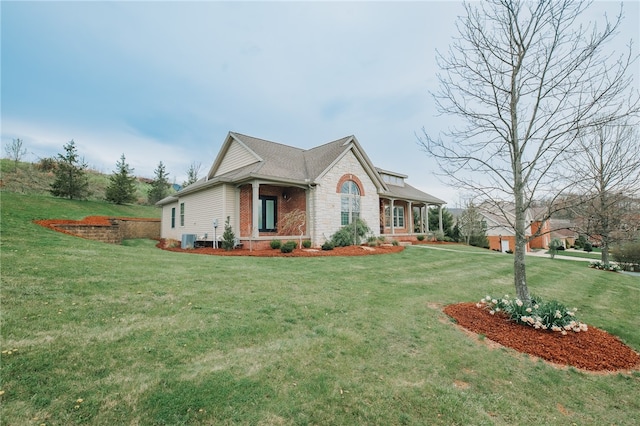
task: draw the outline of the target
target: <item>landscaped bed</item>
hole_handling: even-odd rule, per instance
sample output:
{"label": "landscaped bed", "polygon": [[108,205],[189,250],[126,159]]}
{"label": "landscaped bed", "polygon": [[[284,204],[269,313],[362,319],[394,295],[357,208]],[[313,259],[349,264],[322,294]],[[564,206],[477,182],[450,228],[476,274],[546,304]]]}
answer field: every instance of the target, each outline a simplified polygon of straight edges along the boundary
{"label": "landscaped bed", "polygon": [[612,371],[640,369],[640,355],[624,344],[617,338],[590,325],[587,330],[576,333],[570,332],[565,335],[547,330],[539,330],[510,321],[507,317],[498,313],[492,315],[485,309],[478,307],[474,302],[449,305],[443,311],[465,329],[485,337],[501,345],[514,349],[519,352],[535,356],[555,364],[567,365],[590,371]]}
{"label": "landscaped bed", "polygon": [[162,239],[157,246],[165,250],[177,252],[183,252],[197,254],[225,256],[246,256],[269,257],[309,257],[332,256],[358,256],[388,254],[401,252],[404,248],[403,246],[385,245],[381,245],[373,247],[367,246],[359,246],[336,247],[331,250],[295,248],[291,253],[283,253],[278,249],[271,249],[253,250],[244,247],[241,249],[225,250],[220,248],[216,249],[210,247],[189,249],[183,249],[179,247],[172,246],[173,244]]}

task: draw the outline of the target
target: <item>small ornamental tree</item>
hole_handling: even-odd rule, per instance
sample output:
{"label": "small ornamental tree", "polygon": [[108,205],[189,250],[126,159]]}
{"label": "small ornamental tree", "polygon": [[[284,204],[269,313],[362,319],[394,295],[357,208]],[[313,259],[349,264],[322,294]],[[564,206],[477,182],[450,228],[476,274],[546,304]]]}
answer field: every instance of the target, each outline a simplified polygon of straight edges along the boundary
{"label": "small ornamental tree", "polygon": [[554,258],[557,253],[559,248],[562,246],[562,242],[558,239],[553,239],[549,244],[549,253],[552,259]]}
{"label": "small ornamental tree", "polygon": [[55,179],[51,186],[50,192],[53,196],[73,199],[86,199],[89,192],[89,182],[86,173],[87,165],[83,160],[79,158],[75,144],[72,139],[68,144],[64,145],[65,154],[57,154],[57,166],[54,170]]}
{"label": "small ornamental tree", "polygon": [[151,184],[151,187],[148,192],[148,202],[153,205],[167,196],[169,192],[169,188],[168,175],[166,172],[164,164],[160,161],[157,168],[154,171],[155,177]]}
{"label": "small ornamental tree", "polygon": [[109,183],[106,189],[106,200],[116,204],[124,204],[136,201],[135,192],[135,176],[132,175],[133,171],[126,162],[125,155],[122,154],[119,162],[116,163],[116,170],[109,178]]}
{"label": "small ornamental tree", "polygon": [[221,243],[224,250],[229,251],[233,249],[235,244],[235,235],[230,224],[230,216],[227,216],[225,223],[224,230]]}

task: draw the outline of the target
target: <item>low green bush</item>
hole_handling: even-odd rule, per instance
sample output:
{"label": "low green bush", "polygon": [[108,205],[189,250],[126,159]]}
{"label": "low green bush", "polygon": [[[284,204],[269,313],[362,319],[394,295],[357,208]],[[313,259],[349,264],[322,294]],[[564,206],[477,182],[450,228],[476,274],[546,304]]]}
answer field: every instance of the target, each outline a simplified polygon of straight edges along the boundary
{"label": "low green bush", "polygon": [[302,242],[302,246],[307,249],[311,247],[311,241],[309,240],[305,240],[303,241]]}
{"label": "low green bush", "polygon": [[282,245],[282,243],[280,240],[274,239],[276,240],[271,240],[270,245],[271,248],[274,249],[280,249]]}
{"label": "low green bush", "polygon": [[419,235],[417,235],[417,240],[419,241],[423,241],[425,239],[425,235],[421,234]]}
{"label": "low green bush", "polygon": [[321,247],[321,249],[326,251],[331,250],[333,250],[335,246],[332,241],[326,241]]}
{"label": "low green bush", "polygon": [[394,239],[395,240],[392,240],[391,244],[394,246],[398,246],[399,244],[399,242],[398,241]]}
{"label": "low green bush", "polygon": [[295,241],[289,241],[281,245],[280,249],[282,253],[291,253],[296,248],[297,244]]}

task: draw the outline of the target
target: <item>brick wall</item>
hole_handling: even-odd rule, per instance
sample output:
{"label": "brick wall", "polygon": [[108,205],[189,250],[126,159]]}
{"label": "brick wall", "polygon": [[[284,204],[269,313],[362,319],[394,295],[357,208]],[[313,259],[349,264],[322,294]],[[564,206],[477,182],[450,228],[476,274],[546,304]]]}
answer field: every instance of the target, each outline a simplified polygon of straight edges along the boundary
{"label": "brick wall", "polygon": [[160,238],[160,231],[161,223],[160,219],[146,219],[142,220],[134,219],[128,219],[110,218],[111,225],[64,224],[59,224],[54,226],[76,236],[88,239],[95,240],[107,243],[120,244],[123,239],[131,239],[144,238],[155,239]]}

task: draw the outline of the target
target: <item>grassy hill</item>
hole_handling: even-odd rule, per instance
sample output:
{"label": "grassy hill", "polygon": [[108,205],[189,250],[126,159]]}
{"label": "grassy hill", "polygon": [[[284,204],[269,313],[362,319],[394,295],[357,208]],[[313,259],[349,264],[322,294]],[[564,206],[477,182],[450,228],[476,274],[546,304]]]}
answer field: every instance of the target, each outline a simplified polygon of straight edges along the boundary
{"label": "grassy hill", "polygon": [[[36,163],[19,162],[17,165],[12,161],[8,159],[0,159],[0,169],[2,172],[2,177],[0,181],[0,186],[4,191],[28,194],[47,195],[54,180],[54,172],[42,170]],[[87,173],[89,181],[89,200],[105,200],[106,189],[109,184],[109,175],[93,170],[88,170]],[[135,194],[138,204],[147,204],[147,196],[150,185],[148,179],[138,178],[136,181],[136,192]]]}
{"label": "grassy hill", "polygon": [[[435,425],[590,424],[636,425],[640,423],[640,372],[590,374],[571,368],[559,368],[507,349],[495,347],[458,329],[441,310],[446,304],[478,300],[486,295],[513,294],[511,256],[465,247],[453,252],[409,247],[400,254],[354,258],[253,258],[202,256],[158,250],[153,241],[137,241],[124,245],[110,245],[54,232],[31,222],[39,218],[79,218],[96,214],[157,217],[158,209],[141,206],[118,206],[96,201],[74,201],[2,191],[0,195],[1,314],[1,350],[0,416],[3,424],[158,424],[341,424]],[[528,280],[532,292],[578,307],[579,320],[612,333],[640,352],[638,310],[640,279],[591,269],[579,262],[528,257]]]}

